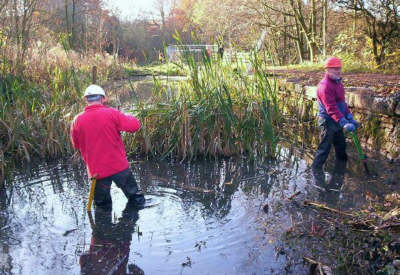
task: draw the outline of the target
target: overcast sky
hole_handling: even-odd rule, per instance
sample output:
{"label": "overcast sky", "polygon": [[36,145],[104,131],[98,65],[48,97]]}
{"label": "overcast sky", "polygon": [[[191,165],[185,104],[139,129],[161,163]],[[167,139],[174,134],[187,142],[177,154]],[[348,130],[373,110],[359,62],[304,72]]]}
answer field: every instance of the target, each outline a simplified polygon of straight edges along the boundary
{"label": "overcast sky", "polygon": [[156,12],[155,5],[153,0],[106,0],[107,4],[108,2],[108,7],[112,7],[116,8],[120,11],[122,18],[135,19],[133,18],[145,16]]}

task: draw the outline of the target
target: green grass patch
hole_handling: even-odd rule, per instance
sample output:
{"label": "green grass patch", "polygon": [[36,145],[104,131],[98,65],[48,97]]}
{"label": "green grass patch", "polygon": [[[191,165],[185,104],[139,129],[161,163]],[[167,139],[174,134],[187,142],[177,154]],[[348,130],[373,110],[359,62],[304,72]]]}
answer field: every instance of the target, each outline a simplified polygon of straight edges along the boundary
{"label": "green grass patch", "polygon": [[139,76],[146,75],[167,76],[185,76],[187,75],[187,71],[185,67],[185,66],[178,65],[170,62],[164,64],[160,64],[132,67],[125,67],[125,71],[128,76]]}
{"label": "green grass patch", "polygon": [[[323,62],[317,63],[307,62],[306,62],[299,64],[295,64],[284,66],[269,66],[268,69],[271,70],[296,70],[308,72],[320,71],[324,71],[325,70]],[[367,67],[362,64],[356,62],[352,63],[348,63],[344,62],[343,68],[343,72],[351,72],[368,73],[366,72],[373,73],[384,73],[384,71],[372,68]]]}
{"label": "green grass patch", "polygon": [[317,63],[307,62],[303,62],[305,63],[298,64],[294,64],[282,66],[268,66],[268,69],[271,70],[292,70],[311,71],[319,71],[324,70],[324,67],[322,63]]}

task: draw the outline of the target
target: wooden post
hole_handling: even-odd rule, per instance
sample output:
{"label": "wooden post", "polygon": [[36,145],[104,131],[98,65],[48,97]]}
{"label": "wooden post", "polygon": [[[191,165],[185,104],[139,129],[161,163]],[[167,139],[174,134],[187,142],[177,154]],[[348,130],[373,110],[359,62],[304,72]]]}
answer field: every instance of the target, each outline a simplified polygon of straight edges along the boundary
{"label": "wooden post", "polygon": [[92,84],[96,84],[97,82],[97,66],[93,66],[92,71]]}

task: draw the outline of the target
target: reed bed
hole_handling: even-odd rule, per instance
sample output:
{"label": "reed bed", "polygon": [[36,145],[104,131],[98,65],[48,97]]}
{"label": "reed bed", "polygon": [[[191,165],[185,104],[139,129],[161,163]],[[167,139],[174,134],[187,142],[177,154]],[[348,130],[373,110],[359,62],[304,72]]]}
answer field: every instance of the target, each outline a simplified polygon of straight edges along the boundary
{"label": "reed bed", "polygon": [[128,140],[128,147],[148,156],[165,158],[192,159],[198,157],[228,157],[238,155],[247,155],[251,158],[260,157],[276,157],[278,136],[277,127],[281,118],[279,111],[277,99],[277,87],[274,79],[269,79],[265,72],[266,64],[260,56],[254,53],[249,60],[251,66],[241,63],[235,63],[224,61],[217,57],[213,59],[205,54],[200,62],[190,55],[184,56],[184,63],[188,70],[190,76],[188,80],[172,84],[168,82],[164,83],[155,77],[153,94],[149,101],[144,103],[138,102],[134,111],[142,122],[142,130],[132,139]]}
{"label": "reed bed", "polygon": [[[152,157],[190,159],[203,156],[208,157],[232,156],[246,154],[252,157],[275,157],[278,139],[277,127],[281,118],[279,111],[276,94],[277,88],[273,79],[269,79],[265,73],[266,63],[256,54],[251,55],[250,61],[252,69],[250,75],[246,64],[227,62],[217,58],[211,58],[205,54],[200,61],[189,55],[184,56],[183,64],[175,64],[190,74],[188,80],[176,82],[164,82],[154,76],[154,86],[151,98],[145,102],[137,101],[133,111],[142,121],[142,128],[140,132],[125,139],[129,151],[143,154]],[[24,75],[16,76],[5,57],[2,62],[0,82],[0,183],[15,163],[22,161],[30,162],[36,156],[43,159],[69,156],[73,153],[69,139],[69,125],[74,116],[84,109],[84,102],[81,98],[84,89],[91,81],[91,65],[97,65],[100,86],[113,80],[125,77],[127,64],[113,60],[106,56],[94,55],[83,57],[65,48],[40,52],[40,48],[31,51]]]}
{"label": "reed bed", "polygon": [[71,72],[57,72],[49,86],[44,86],[25,81],[12,75],[8,75],[0,81],[0,89],[2,93],[0,96],[0,134],[2,143],[0,152],[2,160],[1,170],[3,175],[8,166],[23,160],[29,162],[36,156],[43,158],[57,157],[71,151],[68,136],[69,121],[81,108],[80,92],[74,88]]}
{"label": "reed bed", "polygon": [[2,57],[0,81],[0,185],[7,173],[16,163],[23,161],[29,162],[36,157],[43,159],[69,156],[73,153],[69,139],[69,124],[76,114],[82,111],[85,103],[82,99],[83,90],[91,81],[91,71],[93,65],[97,65],[97,72],[98,80],[101,84],[108,80],[121,77],[124,73],[124,64],[109,56],[94,53],[83,56],[60,45],[52,48],[42,48],[45,46],[37,46],[29,50],[29,55],[22,75],[16,74],[11,61],[13,56]]}

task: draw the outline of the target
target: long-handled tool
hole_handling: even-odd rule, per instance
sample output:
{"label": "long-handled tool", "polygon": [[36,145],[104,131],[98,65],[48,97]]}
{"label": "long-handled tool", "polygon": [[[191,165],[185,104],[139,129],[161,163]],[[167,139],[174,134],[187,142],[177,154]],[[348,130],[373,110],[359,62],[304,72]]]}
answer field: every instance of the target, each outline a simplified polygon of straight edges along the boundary
{"label": "long-handled tool", "polygon": [[97,175],[94,175],[91,179],[91,184],[90,191],[89,195],[87,208],[87,212],[90,212],[91,210],[91,208],[93,200],[94,194],[96,183]]}
{"label": "long-handled tool", "polygon": [[351,131],[350,134],[352,138],[355,145],[357,151],[365,169],[367,175],[371,175],[370,174],[367,164],[367,157],[363,152],[361,148],[361,146],[359,140],[355,131]]}

